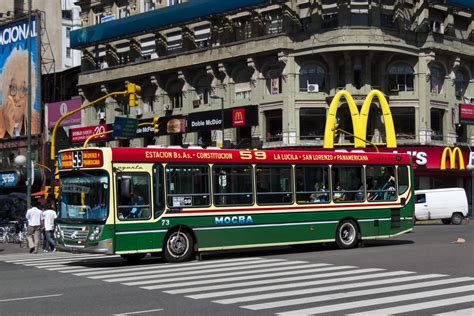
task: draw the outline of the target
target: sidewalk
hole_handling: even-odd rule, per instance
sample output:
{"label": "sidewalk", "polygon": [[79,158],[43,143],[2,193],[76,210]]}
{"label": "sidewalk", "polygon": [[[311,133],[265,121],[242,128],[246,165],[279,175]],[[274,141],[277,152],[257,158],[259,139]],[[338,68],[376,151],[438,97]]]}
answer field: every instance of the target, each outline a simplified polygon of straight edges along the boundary
{"label": "sidewalk", "polygon": [[[0,256],[7,254],[14,254],[19,253],[17,254],[25,253],[25,254],[29,253],[29,249],[28,247],[20,248],[20,246],[19,244],[11,243],[0,243]],[[42,248],[40,245],[39,253],[42,253]]]}

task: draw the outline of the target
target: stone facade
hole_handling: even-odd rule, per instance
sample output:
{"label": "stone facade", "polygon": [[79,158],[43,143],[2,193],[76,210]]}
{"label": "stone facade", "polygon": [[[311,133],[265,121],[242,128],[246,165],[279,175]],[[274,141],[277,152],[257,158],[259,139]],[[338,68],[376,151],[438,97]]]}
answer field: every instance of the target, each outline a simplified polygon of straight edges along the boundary
{"label": "stone facade", "polygon": [[[458,104],[474,102],[474,22],[472,9],[452,6],[439,1],[360,1],[295,0],[275,2],[190,22],[83,48],[82,71],[79,76],[79,87],[85,100],[91,101],[111,91],[124,90],[128,81],[142,86],[141,106],[131,109],[129,114],[141,117],[167,116],[221,109],[221,103],[210,95],[223,97],[225,109],[249,105],[258,105],[258,126],[226,128],[225,137],[228,147],[245,148],[263,141],[263,147],[298,146],[322,146],[325,118],[330,102],[339,89],[347,89],[360,105],[370,90],[379,89],[387,96],[392,112],[399,145],[431,145],[435,146],[474,145],[474,127],[459,122]],[[97,15],[106,12],[117,14],[127,8],[130,15],[141,14],[159,1],[79,1],[82,11],[83,26],[93,25]],[[98,124],[97,111],[106,111],[106,123],[113,123],[117,104],[126,108],[126,98],[111,98],[100,106],[87,110],[87,125]],[[206,145],[215,141],[215,130],[208,133],[189,133],[181,137],[159,136],[155,143],[164,145],[195,144],[204,137]],[[376,98],[369,116],[368,139],[382,144],[385,137],[380,107]],[[351,132],[348,108],[341,103],[340,125]],[[143,138],[131,140],[132,147],[149,144]],[[338,140],[339,144],[352,141],[343,137]]]}

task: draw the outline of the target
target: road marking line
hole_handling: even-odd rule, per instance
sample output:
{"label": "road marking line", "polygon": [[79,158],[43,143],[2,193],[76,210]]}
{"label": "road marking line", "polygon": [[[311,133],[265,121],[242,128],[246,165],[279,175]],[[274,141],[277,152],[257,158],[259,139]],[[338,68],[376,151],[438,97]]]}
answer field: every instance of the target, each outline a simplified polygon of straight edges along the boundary
{"label": "road marking line", "polygon": [[457,287],[421,292],[416,292],[407,294],[384,297],[376,299],[371,299],[354,302],[344,303],[304,309],[278,313],[278,315],[302,315],[325,314],[331,312],[345,310],[357,307],[357,308],[378,305],[389,303],[414,300],[424,298],[464,292],[472,291],[472,284],[467,286]]}
{"label": "road marking line", "polygon": [[[217,265],[212,266],[208,267],[197,267],[192,269],[188,269],[188,271],[179,270],[170,268],[170,272],[177,273],[181,276],[192,275],[196,275],[196,269],[201,273],[206,273],[208,277],[210,275],[207,273],[219,272],[225,269],[225,271],[231,271],[236,270],[249,269],[249,267],[256,267],[278,265],[289,265],[293,264],[302,263],[297,261],[292,262],[281,259],[273,259],[267,260],[263,259],[254,262],[236,263]],[[133,280],[148,279],[150,278],[150,273],[147,271],[140,271],[135,273],[134,272],[122,273],[115,273],[111,272],[105,275],[91,276],[88,278],[95,279],[105,279],[110,278],[105,281],[112,282],[116,282]],[[173,280],[177,281],[177,278],[170,278],[170,281]],[[162,272],[161,268],[159,272]]]}
{"label": "road marking line", "polygon": [[[351,314],[346,315],[348,316],[383,316],[390,315],[407,312],[411,312],[444,306],[446,306],[473,301],[472,300],[472,295],[464,296],[432,301],[423,302],[401,306],[387,308],[369,311],[359,313]],[[472,313],[473,309],[470,309],[470,314],[464,314],[473,316],[474,314]],[[452,314],[455,315],[461,315],[459,314]]]}
{"label": "road marking line", "polygon": [[[220,283],[225,283],[218,285],[211,285],[196,287],[188,287],[191,286],[195,286],[196,282],[192,281],[179,283],[177,285],[184,288],[173,290],[165,291],[165,293],[172,294],[181,294],[195,292],[199,292],[215,290],[219,290],[239,287],[259,285],[280,283],[293,281],[306,280],[322,277],[318,275],[307,275],[306,273],[317,273],[350,269],[357,268],[353,266],[337,266],[318,268],[316,264],[312,265],[298,266],[298,269],[315,268],[310,270],[305,270],[305,275],[280,278],[283,276],[290,275],[296,275],[295,271],[287,271],[275,273],[270,273],[258,276],[259,279],[267,277],[281,277],[274,279],[266,279],[257,281],[248,281],[247,277],[228,278],[219,280],[214,280],[211,284]],[[246,280],[246,282],[230,283],[232,281],[238,281],[240,280]],[[278,269],[268,269],[267,272],[278,271]],[[258,279],[252,276],[252,280]]]}
{"label": "road marking line", "polygon": [[[207,266],[211,266],[218,265],[222,263],[228,264],[241,263],[243,264],[249,262],[251,263],[256,261],[263,260],[262,258],[238,258],[240,259],[235,259],[212,261],[206,261],[192,262],[181,264],[177,267],[172,264],[163,264],[161,263],[157,265],[156,264],[137,267],[138,266],[130,266],[117,268],[114,272],[142,271],[147,270],[155,269],[159,268],[160,273],[173,272],[179,273],[185,271],[197,270],[206,268]],[[75,274],[77,276],[86,276],[99,275],[103,273],[103,271],[95,270],[100,268],[94,268],[94,270],[87,272]]]}
{"label": "road marking line", "polygon": [[52,295],[35,296],[19,298],[5,299],[1,299],[0,302],[18,301],[22,300],[39,299],[51,297],[56,297],[64,295],[62,294],[50,294]]}
{"label": "road marking line", "polygon": [[[294,288],[328,284],[335,284],[343,282],[357,281],[360,280],[379,279],[383,277],[398,276],[415,273],[408,271],[394,271],[390,272],[380,273],[339,278],[340,274],[335,274],[336,278],[298,283],[294,283],[279,285],[275,285],[260,287],[220,292],[223,294],[217,293],[209,293],[187,296],[187,297],[196,299],[201,298],[217,297],[241,294],[245,294],[259,292]],[[322,291],[318,288],[311,288],[309,289],[295,290],[283,292],[244,296],[233,298],[215,301],[215,303],[224,304],[232,304],[236,303],[258,301],[260,300],[291,296],[313,293],[318,293]],[[385,280],[375,280],[377,281],[364,282],[364,284],[372,285],[375,284],[380,284]],[[368,272],[366,271],[360,272],[356,270],[349,274],[351,275]],[[389,279],[385,282],[403,282],[396,279]],[[329,288],[335,287],[334,288],[339,289],[341,285],[333,285]],[[325,275],[312,277],[312,279],[325,277]],[[349,289],[353,284],[348,284]],[[410,280],[415,277],[407,277]],[[325,290],[329,287],[325,287],[323,289]]]}
{"label": "road marking line", "polygon": [[113,314],[113,316],[119,316],[128,315],[141,314],[146,313],[150,313],[158,311],[163,311],[163,309],[155,309],[153,310],[149,310],[141,311],[131,312],[125,313]]}
{"label": "road marking line", "polygon": [[[433,315],[434,316],[470,316],[474,315],[474,307],[472,308],[470,308],[453,311],[449,312],[441,313]],[[472,301],[472,296],[471,299]]]}
{"label": "road marking line", "polygon": [[[293,275],[304,274],[319,270],[313,268],[318,268],[323,266],[327,266],[329,264],[306,264],[304,265],[298,266],[297,265],[298,269],[292,269],[288,271],[283,271],[289,269],[286,267],[275,268],[269,269],[265,269],[264,272],[269,272],[282,271],[284,272],[272,273],[267,273],[252,275],[252,279],[260,279],[268,277],[277,277],[287,275]],[[248,280],[250,276],[246,275],[242,275],[241,273],[234,273],[231,275],[238,275],[235,277],[231,277],[224,279],[220,278],[220,279],[205,277],[201,277],[202,280],[198,281],[190,278],[192,285],[213,284],[218,283],[235,281],[244,280]],[[182,283],[176,283],[172,282],[167,284],[161,284],[160,279],[152,279],[154,280],[145,281],[122,283],[122,284],[131,286],[136,285],[154,284],[158,283],[164,288],[169,288],[178,287]],[[155,289],[154,286],[146,286],[142,289],[147,289],[151,290]]]}

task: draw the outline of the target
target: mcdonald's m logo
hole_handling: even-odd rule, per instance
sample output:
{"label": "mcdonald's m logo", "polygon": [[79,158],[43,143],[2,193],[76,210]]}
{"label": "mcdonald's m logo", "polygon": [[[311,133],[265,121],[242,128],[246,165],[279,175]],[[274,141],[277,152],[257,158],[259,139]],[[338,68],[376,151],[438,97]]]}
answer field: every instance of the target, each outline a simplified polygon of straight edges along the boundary
{"label": "mcdonald's m logo", "polygon": [[379,100],[385,124],[386,144],[386,148],[397,148],[396,137],[392,115],[387,101],[383,93],[378,90],[372,90],[367,96],[362,106],[360,113],[354,100],[350,93],[345,90],[340,90],[334,97],[330,105],[326,122],[323,148],[334,148],[334,135],[335,137],[336,115],[341,97],[345,98],[348,104],[351,115],[354,134],[354,148],[366,148],[366,142],[367,126],[370,107],[373,99],[376,95]]}
{"label": "mcdonald's m logo", "polygon": [[233,109],[232,112],[232,126],[236,127],[237,126],[245,126],[245,108],[240,108],[236,109]]}
{"label": "mcdonald's m logo", "polygon": [[445,147],[442,153],[441,160],[441,164],[440,169],[442,170],[446,170],[446,166],[447,156],[449,153],[449,158],[450,168],[448,169],[455,169],[456,163],[456,154],[458,158],[458,166],[460,170],[464,170],[465,169],[465,165],[463,155],[461,150],[458,146],[452,149],[449,147]]}

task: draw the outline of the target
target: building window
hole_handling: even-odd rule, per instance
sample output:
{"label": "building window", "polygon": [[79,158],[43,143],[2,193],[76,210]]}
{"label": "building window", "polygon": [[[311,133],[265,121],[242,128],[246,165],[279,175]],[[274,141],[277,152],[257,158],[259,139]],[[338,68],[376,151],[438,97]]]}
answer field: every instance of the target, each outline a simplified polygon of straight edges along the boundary
{"label": "building window", "polygon": [[431,92],[435,94],[437,94],[441,93],[444,82],[445,74],[444,76],[444,71],[438,66],[431,66],[430,69],[430,80]]}
{"label": "building window", "polygon": [[299,80],[300,92],[316,92],[323,91],[325,87],[325,76],[326,74],[324,68],[318,65],[305,65],[301,67],[299,75]]}
{"label": "building window", "polygon": [[104,13],[102,12],[100,13],[96,13],[94,14],[94,18],[95,24],[101,24],[102,22],[102,18],[104,17]]}
{"label": "building window", "polygon": [[211,83],[212,79],[211,77],[206,75],[202,75],[195,81],[196,93],[196,98],[193,102],[193,107],[197,107],[200,105],[205,104],[209,104],[209,97],[211,93]]}
{"label": "building window", "polygon": [[277,12],[269,12],[264,15],[265,26],[264,24],[265,29],[265,33],[269,35],[270,34],[278,34],[282,32],[282,20],[281,15]]}
{"label": "building window", "polygon": [[351,13],[351,25],[354,26],[368,26],[369,23],[368,14],[367,12],[363,13]]}
{"label": "building window", "polygon": [[66,47],[66,56],[67,58],[71,58],[71,48],[70,47]]}
{"label": "building window", "polygon": [[183,96],[182,91],[183,83],[180,81],[173,81],[175,82],[171,84],[169,88],[169,96],[172,110],[173,109],[178,109],[182,108],[183,104]]}
{"label": "building window", "polygon": [[274,68],[276,69],[271,69],[267,71],[266,76],[266,81],[267,93],[271,95],[279,94],[282,93],[282,81],[281,72],[282,72],[281,68]]}
{"label": "building window", "polygon": [[282,110],[273,110],[269,111],[265,111],[266,128],[266,141],[268,142],[277,141],[281,141],[282,139]]}
{"label": "building window", "polygon": [[338,27],[338,18],[337,13],[332,13],[330,14],[323,14],[322,17],[322,27],[323,29],[334,28]]}
{"label": "building window", "polygon": [[326,119],[326,109],[322,108],[300,108],[300,140],[322,140],[324,137],[324,124],[315,124],[315,122],[324,122]]}
{"label": "building window", "polygon": [[182,0],[167,0],[167,5],[170,6],[177,5],[182,3]]}
{"label": "building window", "polygon": [[118,8],[118,17],[119,19],[122,18],[128,17],[130,15],[130,11],[128,7],[129,6],[123,6]]}
{"label": "building window", "polygon": [[253,70],[247,67],[244,68],[239,70],[235,73],[234,78],[235,86],[234,84],[235,96],[235,100],[250,99],[251,97],[251,85],[250,81],[253,71]]}
{"label": "building window", "polygon": [[71,27],[66,27],[66,38],[70,39],[68,38],[70,38]]}
{"label": "building window", "polygon": [[431,109],[431,116],[430,114],[431,122],[431,128],[432,132],[431,139],[434,140],[443,140],[443,122],[445,111],[444,109],[432,108]]}
{"label": "building window", "polygon": [[362,71],[362,65],[360,64],[354,64],[353,71],[353,84],[356,89],[360,89],[361,88],[363,84]]}
{"label": "building window", "polygon": [[180,30],[176,32],[169,33],[165,36],[167,36],[167,51],[170,53],[179,53],[182,49],[182,34]]}
{"label": "building window", "polygon": [[408,65],[399,63],[389,67],[388,70],[389,92],[409,91],[414,91],[414,75],[413,68]]}
{"label": "building window", "polygon": [[394,124],[396,127],[397,139],[403,140],[406,139],[416,139],[415,122],[415,107],[393,107],[389,110],[391,110],[392,115]]}
{"label": "building window", "polygon": [[235,41],[245,40],[251,38],[252,36],[252,29],[250,21],[246,19],[235,19],[237,20],[233,20],[233,24],[235,37]]}
{"label": "building window", "polygon": [[394,27],[393,18],[393,14],[381,14],[381,26],[385,28],[392,28]]}
{"label": "building window", "polygon": [[459,69],[455,71],[455,77],[454,81],[455,87],[455,92],[456,98],[461,99],[464,95],[469,83],[468,77],[463,70]]}

